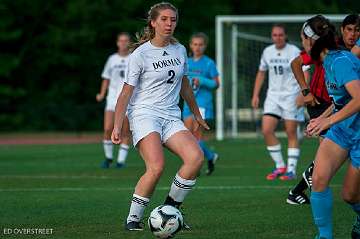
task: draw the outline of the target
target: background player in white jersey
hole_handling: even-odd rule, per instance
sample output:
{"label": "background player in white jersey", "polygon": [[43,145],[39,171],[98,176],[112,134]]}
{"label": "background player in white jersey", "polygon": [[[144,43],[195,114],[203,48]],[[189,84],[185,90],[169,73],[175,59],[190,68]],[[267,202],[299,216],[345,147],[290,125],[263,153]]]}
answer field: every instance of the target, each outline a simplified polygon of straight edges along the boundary
{"label": "background player in white jersey", "polygon": [[[109,168],[109,167],[113,160],[113,144],[111,140],[111,134],[113,129],[116,101],[122,89],[126,75],[129,55],[130,34],[123,32],[117,35],[117,45],[118,51],[109,57],[102,73],[102,78],[103,78],[100,91],[96,96],[96,100],[99,102],[104,99],[107,91],[106,103],[104,115],[104,127],[103,146],[105,155],[105,159],[102,164],[102,168]],[[116,166],[117,168],[121,168],[125,166],[125,163],[128,152],[130,139],[130,133],[128,119],[125,117],[123,128],[123,141],[119,148]]]}
{"label": "background player in white jersey", "polygon": [[134,52],[130,55],[128,75],[122,91],[118,99],[116,107],[114,127],[112,135],[112,141],[117,144],[122,142],[121,128],[122,129],[126,110],[128,105],[128,116],[133,137],[133,143],[138,149],[146,165],[146,171],[139,180],[136,186],[125,227],[128,230],[144,230],[140,222],[158,181],[163,171],[165,162],[163,151],[163,145],[181,158],[183,162],[172,183],[170,191],[164,203],[172,206],[179,207],[196,182],[196,178],[203,162],[204,157],[195,137],[186,128],[181,120],[181,112],[178,106],[180,93],[189,106],[195,118],[201,127],[209,128],[203,119],[197,106],[193,92],[187,78],[187,56],[185,47],[177,42],[172,36],[177,24],[178,16],[177,9],[169,3],[162,2],[153,6],[148,13],[147,26]]}
{"label": "background player in white jersey", "polygon": [[[296,103],[296,99],[300,93],[300,89],[295,79],[290,67],[290,62],[299,55],[300,51],[297,47],[286,42],[286,30],[283,25],[277,24],[272,27],[271,36],[274,43],[264,49],[261,59],[259,68],[256,77],[252,100],[252,108],[259,108],[259,94],[265,78],[266,71],[269,71],[268,77],[269,83],[266,99],[264,103],[264,112],[262,120],[262,130],[269,153],[275,163],[276,167],[271,173],[267,175],[267,180],[273,180],[280,176],[280,179],[285,180],[295,179],[296,175],[296,169],[297,163],[300,153],[297,136],[298,116],[299,111]],[[281,151],[281,145],[274,133],[280,119],[284,119],[286,133],[288,137],[288,163],[287,168],[284,162]]]}

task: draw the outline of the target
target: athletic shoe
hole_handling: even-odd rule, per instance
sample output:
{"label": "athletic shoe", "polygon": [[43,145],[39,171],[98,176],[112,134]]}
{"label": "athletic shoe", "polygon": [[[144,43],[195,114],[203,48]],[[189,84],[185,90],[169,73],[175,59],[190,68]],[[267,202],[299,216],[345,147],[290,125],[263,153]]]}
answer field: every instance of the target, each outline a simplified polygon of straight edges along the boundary
{"label": "athletic shoe", "polygon": [[142,222],[130,221],[131,222],[125,223],[125,229],[129,231],[142,231],[144,230],[144,226]]}
{"label": "athletic shoe", "polygon": [[106,158],[101,165],[101,168],[109,168],[113,160],[111,159]]}
{"label": "athletic shoe", "polygon": [[296,194],[294,193],[290,190],[287,198],[286,201],[288,204],[297,205],[306,204],[310,204],[310,200],[309,199],[306,195],[307,194],[302,193],[300,194]]}
{"label": "athletic shoe", "polygon": [[208,160],[208,169],[206,171],[206,175],[208,175],[208,176],[212,174],[215,169],[215,164],[218,159],[219,159],[219,155],[216,153],[214,153],[214,156],[212,160]]}
{"label": "athletic shoe", "polygon": [[313,163],[309,168],[304,171],[302,175],[310,190],[311,190],[312,186],[312,176],[314,165]]}
{"label": "athletic shoe", "polygon": [[267,180],[273,180],[285,173],[286,173],[286,167],[281,167],[283,168],[277,168],[272,171],[272,173],[268,174],[266,177]]}
{"label": "athletic shoe", "polygon": [[358,216],[357,215],[356,220],[353,226],[351,234],[351,238],[354,239],[360,239],[360,217]]}
{"label": "athletic shoe", "polygon": [[296,179],[296,174],[293,172],[288,172],[286,173],[278,178],[281,178],[279,179],[285,181],[292,180]]}
{"label": "athletic shoe", "polygon": [[120,168],[118,169],[123,168],[125,167],[125,164],[123,163],[118,163],[117,161],[116,166],[116,168]]}

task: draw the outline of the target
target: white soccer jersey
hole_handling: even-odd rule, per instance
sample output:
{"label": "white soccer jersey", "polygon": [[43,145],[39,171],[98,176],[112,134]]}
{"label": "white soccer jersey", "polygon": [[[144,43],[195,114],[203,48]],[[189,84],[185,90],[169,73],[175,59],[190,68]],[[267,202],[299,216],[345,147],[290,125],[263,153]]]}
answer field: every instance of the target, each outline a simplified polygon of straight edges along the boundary
{"label": "white soccer jersey", "polygon": [[274,44],[269,46],[264,49],[260,62],[259,71],[269,71],[268,76],[269,81],[268,86],[268,93],[285,95],[290,94],[295,94],[300,92],[300,88],[295,78],[290,65],[292,60],[300,55],[300,50],[296,46],[287,43],[283,49],[277,49]]}
{"label": "white soccer jersey", "polygon": [[122,89],[124,82],[126,78],[128,62],[129,60],[129,56],[121,56],[117,53],[114,53],[108,58],[101,76],[103,77],[101,78],[109,79],[109,83],[107,100],[116,101]]}
{"label": "white soccer jersey", "polygon": [[140,46],[130,55],[128,73],[126,83],[135,87],[134,92],[129,103],[129,116],[134,117],[146,114],[156,115],[168,119],[181,117],[181,113],[178,106],[180,89],[183,76],[187,74],[187,56],[185,47],[178,43],[169,45],[165,47],[155,47],[148,41]]}

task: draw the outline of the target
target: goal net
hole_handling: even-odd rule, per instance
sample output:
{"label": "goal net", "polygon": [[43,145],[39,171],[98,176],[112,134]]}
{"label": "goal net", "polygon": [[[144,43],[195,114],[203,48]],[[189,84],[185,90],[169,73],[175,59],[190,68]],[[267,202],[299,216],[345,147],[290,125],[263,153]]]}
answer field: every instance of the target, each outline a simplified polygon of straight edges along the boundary
{"label": "goal net", "polygon": [[[271,27],[276,23],[282,23],[286,28],[289,42],[301,48],[300,30],[304,22],[315,15],[284,15],[280,16],[266,15],[254,15],[250,16],[216,16],[216,61],[221,79],[221,84],[216,93],[216,137],[219,141],[225,138],[234,138],[246,135],[255,136],[260,134],[260,130],[262,111],[267,85],[266,79],[260,95],[260,109],[255,111],[251,108],[251,100],[255,78],[263,49],[272,43],[270,35]],[[338,27],[346,15],[325,15],[334,24]]]}

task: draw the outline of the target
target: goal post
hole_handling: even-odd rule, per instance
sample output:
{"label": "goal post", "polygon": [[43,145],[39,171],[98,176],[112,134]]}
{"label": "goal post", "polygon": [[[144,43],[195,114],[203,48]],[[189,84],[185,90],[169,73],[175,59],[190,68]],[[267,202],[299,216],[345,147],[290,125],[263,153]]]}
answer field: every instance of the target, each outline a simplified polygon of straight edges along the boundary
{"label": "goal post", "polygon": [[[301,48],[300,32],[302,24],[308,19],[315,15],[268,15],[216,16],[216,62],[221,80],[220,86],[216,92],[216,140],[222,140],[225,138],[235,138],[246,132],[254,133],[259,127],[258,121],[261,116],[261,111],[253,111],[250,104],[253,84],[258,67],[262,50],[267,46],[271,44],[270,32],[272,24],[279,23],[284,24],[287,29],[287,33],[289,42]],[[330,15],[323,15],[336,25],[340,24],[346,15],[344,14]],[[263,101],[265,94],[263,90],[259,100]]]}

